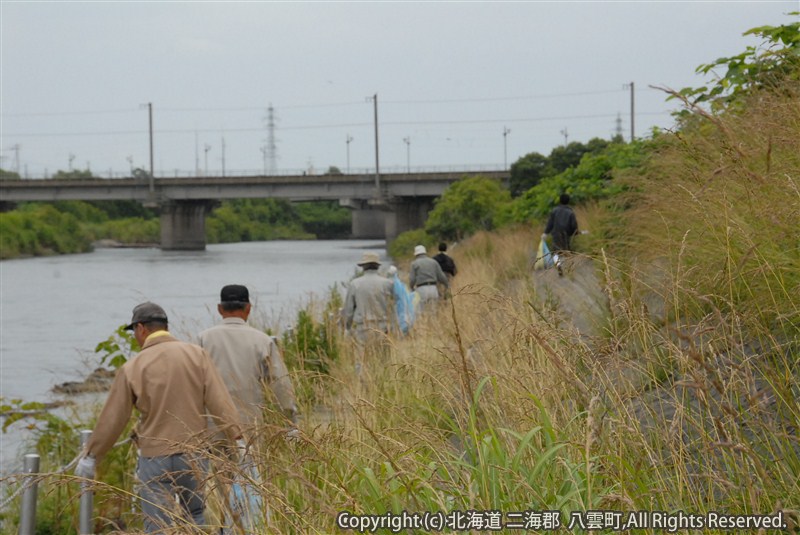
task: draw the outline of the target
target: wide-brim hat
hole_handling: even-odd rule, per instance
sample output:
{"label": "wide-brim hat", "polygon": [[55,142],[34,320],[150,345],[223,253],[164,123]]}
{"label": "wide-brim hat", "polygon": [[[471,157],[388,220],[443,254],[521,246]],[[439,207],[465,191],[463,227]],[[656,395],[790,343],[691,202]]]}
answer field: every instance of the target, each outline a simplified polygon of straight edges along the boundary
{"label": "wide-brim hat", "polygon": [[361,266],[369,264],[380,264],[380,259],[378,254],[373,252],[364,252],[361,259],[357,264],[357,265]]}

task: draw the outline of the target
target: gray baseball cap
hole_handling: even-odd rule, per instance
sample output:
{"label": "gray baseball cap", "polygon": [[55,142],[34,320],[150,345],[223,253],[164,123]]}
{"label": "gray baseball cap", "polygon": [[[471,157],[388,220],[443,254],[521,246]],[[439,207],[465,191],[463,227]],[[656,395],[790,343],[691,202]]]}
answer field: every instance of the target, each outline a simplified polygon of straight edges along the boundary
{"label": "gray baseball cap", "polygon": [[131,331],[136,323],[147,323],[153,321],[158,321],[167,323],[168,319],[166,313],[163,308],[156,304],[151,302],[146,302],[138,305],[133,309],[133,313],[131,323],[124,328]]}

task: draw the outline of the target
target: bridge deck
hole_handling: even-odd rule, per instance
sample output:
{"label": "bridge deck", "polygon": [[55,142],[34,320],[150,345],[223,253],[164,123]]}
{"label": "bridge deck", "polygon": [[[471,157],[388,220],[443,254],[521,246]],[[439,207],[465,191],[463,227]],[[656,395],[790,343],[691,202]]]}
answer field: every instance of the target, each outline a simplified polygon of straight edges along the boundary
{"label": "bridge deck", "polygon": [[[284,198],[297,201],[309,200],[366,199],[376,197],[376,178],[374,174],[342,175],[257,176],[164,178],[153,178],[152,188],[149,180],[132,178],[116,179],[84,179],[66,180],[44,179],[0,180],[0,202],[76,200],[137,200],[143,202],[155,200],[210,200],[240,198]],[[454,181],[469,176],[483,176],[504,180],[508,179],[509,171],[482,171],[478,172],[450,172],[381,174],[379,180],[381,196],[390,197],[437,197]]]}

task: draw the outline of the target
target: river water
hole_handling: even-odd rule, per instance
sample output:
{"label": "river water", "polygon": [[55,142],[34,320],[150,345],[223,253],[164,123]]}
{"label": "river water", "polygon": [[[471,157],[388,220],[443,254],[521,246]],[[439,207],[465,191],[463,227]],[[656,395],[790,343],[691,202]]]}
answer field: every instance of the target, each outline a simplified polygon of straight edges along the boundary
{"label": "river water", "polygon": [[[56,401],[62,398],[50,391],[55,384],[83,379],[87,372],[99,366],[100,358],[94,351],[97,344],[106,339],[121,325],[129,322],[134,305],[147,300],[160,304],[168,314],[171,332],[181,339],[192,340],[195,334],[219,321],[216,309],[222,285],[234,283],[248,286],[253,304],[252,322],[281,330],[293,324],[298,310],[311,300],[324,298],[332,287],[340,288],[356,273],[356,264],[365,250],[378,252],[385,262],[386,255],[384,242],[351,240],[347,241],[280,241],[209,245],[205,251],[180,252],[155,249],[98,249],[94,253],[0,261],[0,398],[30,401]],[[20,446],[26,437],[25,424],[18,421],[0,436],[0,475],[18,464]]]}

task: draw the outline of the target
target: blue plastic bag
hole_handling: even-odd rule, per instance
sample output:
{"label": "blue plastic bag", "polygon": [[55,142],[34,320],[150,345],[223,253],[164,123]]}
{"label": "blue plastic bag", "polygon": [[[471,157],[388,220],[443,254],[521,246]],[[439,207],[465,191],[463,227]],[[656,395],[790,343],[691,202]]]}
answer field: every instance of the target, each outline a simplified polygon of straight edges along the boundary
{"label": "blue plastic bag", "polygon": [[534,263],[534,270],[553,268],[554,264],[553,256],[545,240],[541,239],[538,247],[536,259]]}
{"label": "blue plastic bag", "polygon": [[255,533],[265,529],[264,519],[269,516],[269,511],[265,507],[260,492],[253,484],[260,482],[260,477],[253,466],[242,466],[243,473],[237,476],[231,486],[230,503],[231,509],[236,517],[234,523],[238,525],[248,533]]}

